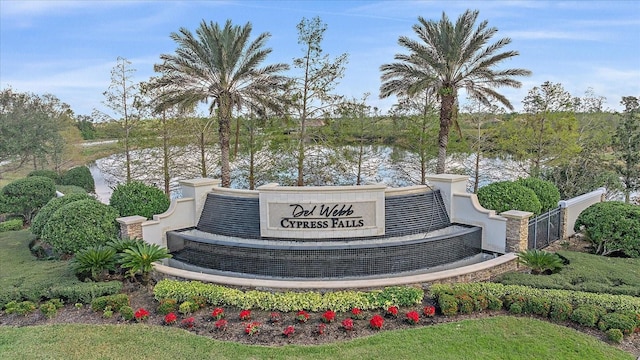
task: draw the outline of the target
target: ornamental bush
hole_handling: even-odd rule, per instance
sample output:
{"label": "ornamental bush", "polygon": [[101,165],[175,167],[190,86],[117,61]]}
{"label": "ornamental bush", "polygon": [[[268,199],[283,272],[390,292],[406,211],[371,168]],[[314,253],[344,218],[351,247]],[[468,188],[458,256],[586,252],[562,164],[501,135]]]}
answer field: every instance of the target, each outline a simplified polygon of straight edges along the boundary
{"label": "ornamental bush", "polygon": [[579,324],[590,327],[595,327],[599,320],[606,312],[605,310],[598,306],[592,305],[581,305],[575,308],[571,316],[571,320]]}
{"label": "ornamental bush", "polygon": [[519,179],[515,182],[532,190],[533,190],[541,204],[541,212],[543,213],[553,209],[557,208],[560,200],[560,193],[557,187],[552,182],[533,177],[523,179]]}
{"label": "ornamental bush", "polygon": [[30,172],[27,176],[27,177],[38,176],[47,177],[52,179],[56,185],[62,184],[61,183],[61,178],[59,174],[55,171],[51,170],[35,170]]}
{"label": "ornamental bush", "polygon": [[5,222],[0,222],[0,232],[14,231],[21,230],[23,225],[23,220],[21,219],[11,219],[13,220],[3,221]]}
{"label": "ornamental bush", "polygon": [[169,198],[157,187],[146,185],[141,182],[135,181],[129,183],[116,186],[110,198],[110,205],[117,209],[120,215],[124,217],[127,216],[137,215],[149,218],[156,214],[160,214],[166,211],[170,204]]}
{"label": "ornamental bush", "polygon": [[54,181],[47,177],[34,176],[16,180],[8,184],[0,190],[0,208],[3,212],[21,215],[28,225],[39,209],[45,205],[50,200],[56,196],[56,190]]}
{"label": "ornamental bush", "polygon": [[605,331],[611,329],[619,329],[625,334],[629,334],[633,333],[636,327],[636,322],[634,318],[629,315],[621,313],[614,313],[616,312],[603,315],[598,323],[598,327],[601,331]]}
{"label": "ornamental bush", "polygon": [[60,255],[67,254],[73,254],[80,250],[91,246],[104,245],[111,239],[117,236],[118,229],[116,223],[117,214],[116,210],[95,200],[79,200],[65,205],[55,211],[47,222],[42,231],[41,238],[44,242],[52,246],[55,252]]}
{"label": "ornamental bush", "polygon": [[583,231],[587,240],[593,244],[596,254],[603,255],[607,255],[619,253],[629,257],[640,258],[640,206],[612,201],[614,202],[603,202],[592,205],[583,211],[578,217],[575,223],[574,231]]}
{"label": "ornamental bush", "polygon": [[607,338],[611,341],[618,344],[622,342],[623,338],[623,334],[621,330],[619,329],[610,329],[606,331]]}
{"label": "ornamental bush", "polygon": [[79,166],[70,169],[63,174],[61,181],[61,185],[73,185],[78,186],[85,189],[88,193],[95,193],[95,183],[93,178],[88,167],[84,166]]}
{"label": "ornamental bush", "polygon": [[557,321],[565,321],[569,319],[573,311],[573,307],[570,302],[562,301],[552,301],[551,305],[551,309],[549,315],[550,319]]}
{"label": "ornamental bush", "polygon": [[479,189],[477,195],[479,202],[484,208],[494,210],[498,213],[510,210],[516,210],[532,212],[535,215],[540,215],[542,206],[537,196],[534,191],[526,187],[511,181],[502,181],[489,184]]}
{"label": "ornamental bush", "polygon": [[47,222],[51,216],[56,211],[61,207],[67,204],[75,201],[84,200],[88,200],[92,199],[89,195],[85,194],[70,194],[61,197],[57,197],[50,200],[43,206],[33,220],[30,229],[32,233],[38,236],[41,236],[42,230]]}

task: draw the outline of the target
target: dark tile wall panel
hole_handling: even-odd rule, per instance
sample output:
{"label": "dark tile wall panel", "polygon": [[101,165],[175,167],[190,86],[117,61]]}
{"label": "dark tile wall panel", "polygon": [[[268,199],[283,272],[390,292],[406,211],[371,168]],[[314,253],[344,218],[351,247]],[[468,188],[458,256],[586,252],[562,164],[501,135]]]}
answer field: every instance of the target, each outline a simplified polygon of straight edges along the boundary
{"label": "dark tile wall panel", "polygon": [[[392,237],[424,233],[447,227],[451,224],[439,190],[412,195],[390,196],[385,199],[385,237]],[[232,197],[211,193],[207,197],[197,228],[202,231],[216,234],[246,238],[260,239],[260,225],[259,202],[257,198],[250,198]],[[371,239],[380,237],[368,237]]]}
{"label": "dark tile wall panel", "polygon": [[292,246],[259,246],[246,244],[241,245],[222,241],[202,242],[195,240],[182,239],[179,232],[170,232],[168,242],[173,241],[174,237],[181,237],[180,241],[184,241],[184,249],[174,253],[174,259],[197,266],[224,272],[238,273],[253,276],[281,278],[312,278],[316,279],[384,275],[422,270],[460,260],[481,253],[481,228],[471,227],[445,237],[421,239],[400,244],[373,244],[369,245],[325,247],[308,245]]}

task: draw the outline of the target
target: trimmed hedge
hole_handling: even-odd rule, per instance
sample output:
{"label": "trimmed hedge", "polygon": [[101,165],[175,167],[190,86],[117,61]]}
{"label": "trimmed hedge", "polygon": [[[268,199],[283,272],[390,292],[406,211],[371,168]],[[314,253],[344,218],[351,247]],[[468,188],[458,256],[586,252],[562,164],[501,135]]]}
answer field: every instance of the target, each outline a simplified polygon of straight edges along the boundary
{"label": "trimmed hedge", "polygon": [[173,299],[179,302],[190,301],[195,297],[201,296],[211,305],[233,306],[245,309],[250,309],[254,308],[269,311],[277,311],[288,312],[301,310],[318,311],[329,309],[336,311],[346,312],[356,307],[363,310],[376,309],[387,309],[390,305],[405,306],[417,305],[422,302],[424,294],[423,289],[411,287],[389,287],[382,290],[375,290],[367,292],[355,291],[339,291],[322,294],[315,292],[292,292],[276,293],[252,290],[244,292],[240,290],[194,281],[160,280],[153,289],[156,300]]}
{"label": "trimmed hedge", "polygon": [[591,242],[596,249],[596,253],[602,255],[607,255],[618,252],[630,257],[636,258],[640,258],[640,206],[613,201],[611,202],[603,202],[592,205],[583,211],[578,217],[575,223],[574,231],[584,231],[587,240]]}
{"label": "trimmed hedge", "polygon": [[60,208],[65,205],[72,202],[82,200],[88,200],[92,199],[90,196],[86,194],[71,194],[60,197],[54,198],[45,204],[34,218],[31,224],[31,228],[30,229],[33,234],[40,236],[44,227],[48,221],[51,216]]}
{"label": "trimmed hedge", "polygon": [[21,230],[23,225],[23,220],[21,219],[11,219],[13,220],[3,221],[5,222],[0,222],[0,232],[15,231]]}
{"label": "trimmed hedge", "polygon": [[35,176],[25,178],[16,180],[8,184],[0,190],[0,201],[2,202],[0,208],[4,212],[22,215],[26,223],[30,223],[36,212],[50,200],[56,196],[56,190],[54,181],[47,177]]}
{"label": "trimmed hedge", "polygon": [[502,181],[489,184],[479,189],[477,195],[479,202],[484,208],[494,210],[498,213],[510,210],[516,210],[532,212],[535,215],[540,215],[542,206],[537,196],[534,191],[526,187],[511,181]]}
{"label": "trimmed hedge", "polygon": [[164,192],[156,187],[147,185],[141,182],[135,181],[125,184],[117,185],[112,194],[110,200],[110,205],[116,209],[122,217],[137,215],[147,218],[152,218],[153,215],[164,213],[168,208],[170,204],[170,200],[164,193]]}
{"label": "trimmed hedge", "polygon": [[549,210],[557,208],[560,200],[560,193],[557,187],[552,182],[533,177],[523,178],[517,180],[516,183],[533,190],[541,204],[541,213],[549,212]]}
{"label": "trimmed hedge", "polygon": [[88,193],[95,193],[95,183],[93,178],[88,167],[84,166],[79,166],[70,169],[63,174],[61,181],[61,185],[73,185],[78,186],[85,189]]}
{"label": "trimmed hedge", "polygon": [[30,172],[27,176],[27,177],[38,176],[47,177],[52,179],[56,185],[62,184],[61,183],[61,177],[56,171],[50,170],[35,170]]}
{"label": "trimmed hedge", "polygon": [[71,254],[90,246],[104,245],[118,234],[118,228],[116,224],[116,219],[118,215],[116,210],[95,200],[81,200],[72,202],[61,207],[56,211],[52,215],[42,230],[41,239],[50,245],[58,255]]}

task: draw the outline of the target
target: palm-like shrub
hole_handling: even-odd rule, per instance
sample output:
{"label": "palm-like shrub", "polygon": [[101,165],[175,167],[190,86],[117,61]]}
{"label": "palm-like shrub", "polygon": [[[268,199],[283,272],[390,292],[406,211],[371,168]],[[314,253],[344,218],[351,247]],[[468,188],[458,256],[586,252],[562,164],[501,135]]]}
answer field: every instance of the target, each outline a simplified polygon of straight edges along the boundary
{"label": "palm-like shrub", "polygon": [[124,184],[116,186],[110,198],[110,205],[119,211],[120,216],[127,216],[138,215],[146,218],[150,218],[154,215],[163,213],[168,209],[170,202],[167,196],[161,190],[156,187],[147,185],[141,182],[135,181]]}
{"label": "palm-like shrub", "polygon": [[563,266],[563,261],[557,254],[537,249],[531,249],[519,252],[517,255],[519,263],[531,269],[532,274],[554,273],[560,270]]}
{"label": "palm-like shrub", "polygon": [[152,269],[152,264],[157,261],[171,257],[166,248],[161,247],[155,244],[151,244],[144,242],[139,242],[125,250],[120,260],[123,268],[128,269],[127,273],[130,277],[134,277],[139,272],[142,276],[142,282],[146,284],[149,280],[150,273]]}
{"label": "palm-like shrub", "polygon": [[114,271],[116,266],[116,252],[113,248],[105,246],[93,246],[77,252],[72,262],[72,268],[78,278],[82,280],[88,277],[95,281],[99,281],[104,280],[108,271]]}

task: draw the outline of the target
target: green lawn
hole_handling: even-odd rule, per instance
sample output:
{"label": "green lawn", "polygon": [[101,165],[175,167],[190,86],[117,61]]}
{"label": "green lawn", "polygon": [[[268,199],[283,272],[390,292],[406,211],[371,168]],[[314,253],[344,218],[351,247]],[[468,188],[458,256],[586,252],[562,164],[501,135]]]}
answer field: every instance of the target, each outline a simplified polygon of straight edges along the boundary
{"label": "green lawn", "polygon": [[560,251],[557,253],[569,259],[570,264],[566,266],[558,273],[547,276],[542,276],[519,273],[510,273],[502,276],[499,282],[509,285],[522,285],[539,288],[562,289],[600,293],[621,294],[635,296],[640,296],[640,259],[624,258],[615,258],[570,251]]}
{"label": "green lawn", "polygon": [[0,327],[0,359],[128,359],[132,358],[163,359],[405,359],[526,359],[598,360],[635,359],[631,355],[574,330],[539,320],[504,316],[477,320],[471,320],[407,330],[384,332],[376,336],[318,346],[294,346],[274,347],[252,346],[217,341],[191,334],[179,329],[138,325],[56,325],[15,328]]}

